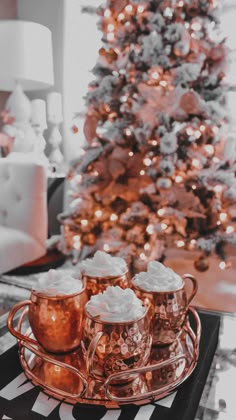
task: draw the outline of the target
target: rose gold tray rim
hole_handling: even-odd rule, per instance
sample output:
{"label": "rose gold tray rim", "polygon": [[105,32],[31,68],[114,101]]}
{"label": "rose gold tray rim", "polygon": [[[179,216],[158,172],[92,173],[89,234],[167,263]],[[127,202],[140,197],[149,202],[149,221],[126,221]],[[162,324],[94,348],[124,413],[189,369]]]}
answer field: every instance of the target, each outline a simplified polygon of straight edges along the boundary
{"label": "rose gold tray rim", "polygon": [[[19,356],[21,365],[27,378],[30,379],[33,384],[40,387],[46,394],[52,396],[57,399],[62,400],[70,404],[81,403],[85,403],[95,405],[102,405],[108,408],[119,408],[120,405],[130,402],[138,405],[142,405],[152,401],[157,401],[167,396],[176,390],[181,384],[187,380],[194,370],[197,364],[199,349],[199,344],[201,333],[201,323],[198,315],[196,311],[193,307],[189,307],[189,311],[194,316],[198,331],[194,334],[190,325],[185,331],[189,337],[192,334],[191,340],[194,340],[193,345],[193,356],[187,369],[184,369],[183,373],[177,381],[169,384],[165,387],[149,393],[149,395],[144,394],[135,395],[128,400],[120,398],[119,397],[117,402],[116,399],[103,399],[105,398],[98,399],[86,396],[80,396],[68,393],[62,392],[56,388],[48,386],[44,383],[40,382],[29,369],[26,368],[27,364],[24,353],[25,353],[25,348],[28,348],[27,343],[21,340],[18,341],[19,347]],[[23,319],[25,314],[22,314],[21,318],[18,324],[18,329],[21,329]],[[26,334],[30,335],[31,331],[29,327]],[[186,324],[184,328],[186,328]]]}

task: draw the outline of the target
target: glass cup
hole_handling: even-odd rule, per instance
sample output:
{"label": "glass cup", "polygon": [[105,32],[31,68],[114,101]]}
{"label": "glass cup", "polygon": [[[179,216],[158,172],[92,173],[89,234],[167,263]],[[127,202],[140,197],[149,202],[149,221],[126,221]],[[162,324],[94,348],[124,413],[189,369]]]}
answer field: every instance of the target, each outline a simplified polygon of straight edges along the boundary
{"label": "glass cup", "polygon": [[[147,291],[134,284],[134,277],[131,281],[132,285],[131,286],[137,297],[141,299],[146,305],[149,305],[149,311],[151,319],[151,331],[153,338],[153,345],[165,345],[173,343],[182,330],[190,303],[197,292],[198,286],[197,281],[191,274],[185,274],[182,278],[182,286],[175,290],[161,291]],[[185,286],[185,281],[190,279],[193,287],[189,297],[188,298]]]}
{"label": "glass cup", "polygon": [[114,276],[110,275],[111,276],[93,276],[87,275],[85,271],[82,271],[81,274],[83,281],[85,282],[89,298],[93,295],[95,295],[106,290],[108,286],[119,286],[123,289],[130,287],[130,276],[128,270],[122,274]]}
{"label": "glass cup", "polygon": [[[20,302],[13,307],[8,316],[8,329],[17,339],[36,344],[40,344],[45,351],[52,353],[64,353],[72,351],[80,345],[82,330],[82,325],[85,305],[88,300],[87,292],[84,286],[81,291],[77,293],[54,296],[49,296],[41,292],[31,291],[30,300]],[[24,307],[28,309],[28,319],[34,336],[37,341],[20,333],[14,328],[13,323],[16,312]]]}
{"label": "glass cup", "polygon": [[[93,378],[104,381],[111,375],[126,371],[133,368],[138,368],[146,365],[150,354],[152,342],[152,337],[150,333],[150,320],[149,313],[147,308],[142,316],[132,321],[116,322],[103,321],[94,316],[90,315],[85,306],[85,313],[83,333],[81,345],[84,353],[88,374]],[[112,383],[123,383],[135,379],[128,371],[125,377],[113,381]]]}

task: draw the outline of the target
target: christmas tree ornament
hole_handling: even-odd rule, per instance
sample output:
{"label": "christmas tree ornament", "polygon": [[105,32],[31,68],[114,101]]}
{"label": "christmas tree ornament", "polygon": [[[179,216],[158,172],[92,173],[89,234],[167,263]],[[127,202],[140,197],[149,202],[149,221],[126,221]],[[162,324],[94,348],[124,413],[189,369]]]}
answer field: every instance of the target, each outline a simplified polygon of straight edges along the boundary
{"label": "christmas tree ornament", "polygon": [[198,272],[204,272],[208,270],[209,268],[209,260],[205,255],[201,255],[201,256],[197,258],[194,262],[194,266]]}

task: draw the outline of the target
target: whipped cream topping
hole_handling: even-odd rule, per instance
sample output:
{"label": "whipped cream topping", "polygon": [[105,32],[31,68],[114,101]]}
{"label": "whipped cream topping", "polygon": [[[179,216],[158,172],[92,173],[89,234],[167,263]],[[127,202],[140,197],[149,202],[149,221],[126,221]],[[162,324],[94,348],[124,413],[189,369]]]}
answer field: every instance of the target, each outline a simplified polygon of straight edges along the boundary
{"label": "whipped cream topping", "polygon": [[91,297],[89,302],[85,305],[88,312],[91,316],[96,317],[100,320],[108,322],[120,322],[133,321],[141,317],[144,313],[146,309],[143,305],[141,300],[136,296],[132,289],[128,288],[127,289],[123,289],[118,286],[110,286],[102,293],[100,293]]}
{"label": "whipped cream topping", "polygon": [[79,278],[73,277],[73,275],[70,271],[58,270],[50,269],[48,272],[43,274],[39,277],[38,282],[34,290],[39,293],[45,294],[47,296],[69,295],[72,294],[77,293],[81,291],[83,287],[83,283]]}
{"label": "whipped cream topping", "polygon": [[170,268],[166,267],[161,263],[156,261],[148,262],[147,271],[145,272],[141,272],[135,275],[133,281],[134,284],[144,290],[153,292],[158,291],[163,291],[176,290],[180,288],[183,284],[182,278],[177,274]]}
{"label": "whipped cream topping", "polygon": [[97,251],[92,258],[88,258],[81,262],[79,266],[82,272],[87,275],[92,277],[115,276],[124,274],[127,270],[127,265],[124,259],[119,257],[112,256],[105,252],[101,251]]}

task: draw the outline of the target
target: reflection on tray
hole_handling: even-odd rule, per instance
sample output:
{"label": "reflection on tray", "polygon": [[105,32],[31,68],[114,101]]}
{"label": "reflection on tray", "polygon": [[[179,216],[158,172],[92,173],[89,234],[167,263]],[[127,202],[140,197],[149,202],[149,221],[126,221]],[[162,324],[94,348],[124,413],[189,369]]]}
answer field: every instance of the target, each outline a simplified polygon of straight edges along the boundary
{"label": "reflection on tray", "polygon": [[[122,404],[133,402],[137,404],[144,404],[167,396],[189,377],[196,365],[198,357],[201,331],[201,324],[197,312],[190,307],[185,325],[181,333],[174,343],[160,347],[153,347],[149,359],[148,364],[144,367],[114,374],[108,377],[105,383],[88,377],[84,360],[82,349],[63,355],[53,355],[45,352],[40,347],[21,340],[19,344],[20,361],[26,375],[35,385],[39,385],[47,394],[59,399],[75,404],[77,402],[93,404],[102,404],[110,408],[115,408]],[[130,378],[131,371],[133,380],[121,385],[111,385],[115,379],[125,379],[126,375]],[[21,331],[24,316],[22,316],[18,325],[18,330]],[[27,330],[27,336],[32,336],[31,329]],[[192,324],[195,324],[194,333]]]}

